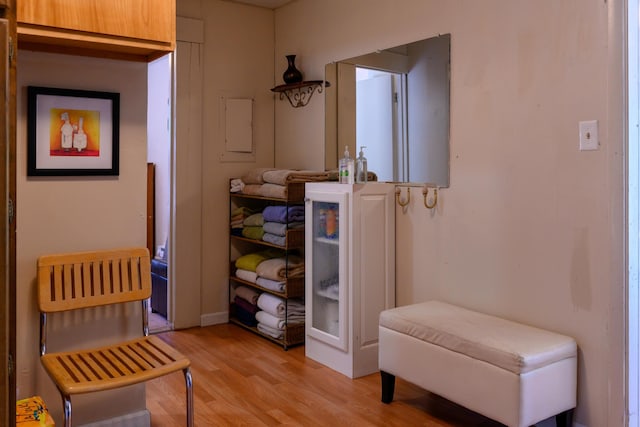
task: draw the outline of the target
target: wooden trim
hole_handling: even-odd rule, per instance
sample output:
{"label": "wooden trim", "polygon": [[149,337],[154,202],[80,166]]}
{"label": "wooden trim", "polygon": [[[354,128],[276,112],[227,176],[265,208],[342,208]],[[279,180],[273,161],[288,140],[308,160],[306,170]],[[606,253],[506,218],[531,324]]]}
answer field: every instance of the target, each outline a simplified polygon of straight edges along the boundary
{"label": "wooden trim", "polygon": [[146,198],[147,202],[147,224],[146,235],[147,247],[152,257],[155,252],[155,167],[154,163],[147,163],[147,194]]}
{"label": "wooden trim", "polygon": [[19,24],[17,31],[19,48],[25,50],[44,51],[52,53],[70,54],[97,57],[145,62],[149,62],[174,50],[175,43],[156,43],[106,36],[99,36],[69,31],[58,31],[49,28],[31,27]]}
{"label": "wooden trim", "polygon": [[[3,97],[6,101],[3,107],[2,124],[1,128],[6,130],[0,139],[0,162],[3,172],[0,179],[0,188],[8,189],[0,194],[0,205],[7,207],[9,198],[13,201],[14,217],[13,221],[8,220],[8,208],[0,209],[0,221],[9,226],[0,228],[0,264],[2,288],[0,295],[0,351],[0,376],[1,380],[0,393],[0,425],[14,425],[16,417],[16,290],[16,222],[15,218],[16,188],[16,77],[15,45],[12,54],[8,40],[16,40],[16,0],[0,0],[0,18],[5,19],[3,23],[5,39],[2,44],[3,48],[0,54],[4,67],[2,67]],[[13,361],[13,371],[9,372],[7,360],[11,357]]]}
{"label": "wooden trim", "polygon": [[44,52],[60,54],[82,56],[137,62],[143,62],[148,63],[168,53],[167,52],[149,51],[126,51],[123,49],[118,50],[114,49],[110,50],[101,49],[100,47],[87,47],[59,45],[53,45],[45,43],[23,41],[25,40],[18,40],[18,49],[22,50]]}
{"label": "wooden trim", "polygon": [[[5,326],[10,324],[11,315],[8,309],[13,306],[9,286],[1,286],[0,303],[2,307],[0,311],[0,324],[2,328],[0,347],[0,363],[2,367],[0,371],[0,388],[4,390],[9,388],[9,374],[6,363],[11,355],[11,349],[10,336],[6,334],[9,329]],[[8,161],[6,148],[9,143],[9,137],[8,126],[9,116],[6,111],[7,103],[3,102],[2,114],[0,114],[0,129],[4,130],[0,138],[0,164],[4,166]],[[8,61],[0,61],[0,83],[0,99],[7,99],[7,93],[9,89],[9,72]],[[0,19],[0,58],[8,58],[8,47],[9,31],[8,22],[4,19]],[[5,259],[8,237],[8,229],[2,225],[0,229],[0,253],[3,261]],[[4,261],[0,263],[0,280],[3,284],[8,284],[9,272],[9,266]],[[4,421],[8,417],[9,409],[9,399],[5,398],[0,409],[0,415]],[[8,175],[3,166],[0,176],[0,188],[6,188]],[[5,209],[0,209],[0,224],[7,224],[7,213]],[[0,194],[0,205],[7,203],[8,195],[3,190]],[[4,423],[0,421],[0,424],[9,425]]]}

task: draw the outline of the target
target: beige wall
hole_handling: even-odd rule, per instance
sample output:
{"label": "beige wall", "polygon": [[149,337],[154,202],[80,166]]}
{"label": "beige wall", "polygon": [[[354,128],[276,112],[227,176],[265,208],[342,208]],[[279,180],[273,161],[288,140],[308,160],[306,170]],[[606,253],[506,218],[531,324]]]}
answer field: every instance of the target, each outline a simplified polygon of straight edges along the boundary
{"label": "beige wall", "polygon": [[[61,420],[61,404],[59,395],[39,364],[38,318],[35,297],[36,258],[42,254],[116,247],[146,245],[146,64],[20,51],[18,58],[17,189],[17,338],[18,399],[40,393],[49,405],[56,420]],[[27,137],[26,132],[26,89],[28,85],[94,90],[120,93],[120,175],[116,177],[82,177],[26,178]],[[139,328],[131,328],[131,324],[110,322],[108,328],[101,326],[92,329],[89,324],[99,325],[104,313],[99,311],[83,316],[66,316],[59,323],[52,323],[52,329],[61,333],[60,340],[65,341],[81,336],[93,343],[112,337],[140,333]],[[99,405],[91,404],[96,398],[74,400],[74,421],[80,424],[102,418],[144,409],[144,389],[139,387],[127,392],[113,393],[105,402]]]}
{"label": "beige wall", "polygon": [[[323,169],[323,97],[315,95],[307,107],[294,109],[285,101],[275,100],[268,88],[281,83],[285,54],[294,53],[306,79],[322,79],[325,63],[443,33],[452,33],[451,154],[451,188],[441,190],[439,207],[434,213],[423,208],[421,197],[414,197],[406,210],[397,209],[397,300],[401,305],[434,297],[572,335],[580,346],[578,423],[593,426],[622,424],[623,414],[622,388],[623,248],[621,208],[623,197],[620,77],[620,2],[488,0],[482,2],[431,0],[385,0],[298,0],[274,13],[268,10],[217,0],[180,0],[177,4],[178,15],[205,21],[204,71],[202,117],[201,168],[202,246],[190,249],[202,253],[200,314],[217,319],[227,311],[228,213],[228,179],[254,167],[269,166]],[[144,244],[144,174],[146,158],[146,68],[141,64],[19,52],[19,87],[36,84],[118,91],[123,95],[121,176],[117,179],[81,179],[27,180],[24,88],[18,99],[18,321],[19,397],[43,391],[50,402],[59,402],[53,390],[46,387],[37,363],[37,320],[33,297],[36,258],[39,253],[125,244]],[[219,97],[254,97],[254,141],[257,147],[256,162],[223,163],[219,158],[224,146],[219,124]],[[578,152],[577,121],[599,119],[602,147],[597,152]],[[113,227],[88,227],[80,233],[68,233],[78,223],[72,218],[108,220]]]}
{"label": "beige wall", "polygon": [[[192,225],[200,229],[201,247],[192,247],[194,251],[201,251],[201,324],[226,322],[228,307],[228,227],[229,209],[228,201],[229,179],[240,176],[246,171],[256,167],[274,166],[274,114],[273,95],[269,90],[273,85],[273,14],[272,10],[217,0],[182,0],[177,3],[178,16],[204,20],[203,93],[202,109],[191,114],[202,114],[203,127],[200,156],[201,180],[201,224]],[[253,143],[256,148],[254,161],[225,162],[221,159],[225,146],[224,136],[221,131],[220,120],[224,120],[220,98],[253,98]]]}
{"label": "beige wall", "polygon": [[[622,142],[621,41],[620,2],[493,0],[483,2],[439,0],[298,0],[276,11],[275,75],[278,79],[285,67],[285,54],[297,54],[296,62],[307,79],[321,79],[326,63],[444,33],[451,33],[451,186],[441,190],[436,212],[424,209],[420,189],[413,189],[411,204],[404,210],[397,208],[397,302],[401,305],[436,298],[575,336],[580,348],[578,423],[591,426],[623,425],[623,291]],[[313,98],[308,107],[294,110],[285,102],[276,102],[276,167],[323,168],[323,98]],[[602,144],[599,152],[578,151],[578,121],[598,119]]]}

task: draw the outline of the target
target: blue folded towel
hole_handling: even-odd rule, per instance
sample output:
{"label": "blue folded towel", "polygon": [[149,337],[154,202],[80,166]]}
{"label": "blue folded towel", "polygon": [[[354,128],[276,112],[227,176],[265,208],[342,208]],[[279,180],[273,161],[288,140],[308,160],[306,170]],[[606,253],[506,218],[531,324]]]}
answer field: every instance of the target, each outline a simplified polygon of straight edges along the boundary
{"label": "blue folded towel", "polygon": [[275,234],[268,233],[264,233],[263,237],[262,235],[262,240],[269,243],[281,246],[286,246],[286,237],[284,236],[279,236]]}
{"label": "blue folded towel", "polygon": [[262,213],[265,222],[275,222],[284,223],[296,221],[304,221],[304,206],[298,205],[289,207],[280,205],[281,206],[266,206]]}

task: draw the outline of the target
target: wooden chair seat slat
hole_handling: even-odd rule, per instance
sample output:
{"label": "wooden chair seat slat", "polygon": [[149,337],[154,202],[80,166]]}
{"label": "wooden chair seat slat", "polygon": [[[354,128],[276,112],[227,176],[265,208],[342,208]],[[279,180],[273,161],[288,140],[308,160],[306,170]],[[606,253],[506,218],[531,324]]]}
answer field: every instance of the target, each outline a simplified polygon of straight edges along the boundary
{"label": "wooden chair seat slat", "polygon": [[[164,363],[154,359],[151,365],[130,348],[137,348],[137,352],[142,348],[162,348],[165,343],[155,336],[151,336],[130,341],[120,345],[102,347],[98,349],[46,354],[41,359],[46,370],[63,392],[70,394],[77,394],[122,387],[153,379],[173,372],[182,370],[190,365],[189,359],[181,355],[174,359],[165,357]],[[101,364],[95,363],[96,358]]]}
{"label": "wooden chair seat slat", "polygon": [[91,375],[91,373],[86,370],[78,354],[70,354],[66,355],[60,355],[57,359],[62,369],[61,372],[64,372],[66,377],[73,379],[73,381],[91,381],[95,379],[95,377]]}
{"label": "wooden chair seat slat", "polygon": [[87,353],[87,357],[92,361],[93,366],[101,372],[102,378],[114,378],[125,373],[121,370],[118,371],[100,351],[92,351]]}
{"label": "wooden chair seat slat", "polygon": [[137,354],[127,345],[120,345],[113,348],[114,352],[120,359],[122,361],[133,371],[136,373],[144,371],[153,368],[153,366],[148,364],[147,361],[142,358]]}
{"label": "wooden chair seat slat", "polygon": [[173,361],[168,355],[159,351],[148,342],[139,343],[135,346],[136,350],[147,362],[155,367],[159,367]]}
{"label": "wooden chair seat slat", "polygon": [[98,348],[46,353],[46,314],[135,301],[144,301],[151,297],[151,280],[150,257],[147,248],[133,248],[43,256],[38,259],[38,303],[41,315],[41,362],[50,377],[61,392],[65,406],[65,427],[71,427],[71,395],[118,388],[143,382],[178,371],[183,371],[187,390],[187,426],[193,426],[193,394],[189,359],[156,336],[146,336],[146,317],[143,310],[143,336],[135,339]]}
{"label": "wooden chair seat slat", "polygon": [[113,370],[110,370],[101,363],[100,363],[95,351],[85,351],[78,354],[85,364],[85,367],[90,370],[91,374],[94,378],[94,380],[107,380],[116,376]]}
{"label": "wooden chair seat slat", "polygon": [[104,376],[100,368],[94,364],[90,357],[88,353],[84,352],[80,352],[74,355],[74,359],[78,360],[79,369],[81,369],[85,377],[90,378],[90,382],[91,381],[103,380]]}

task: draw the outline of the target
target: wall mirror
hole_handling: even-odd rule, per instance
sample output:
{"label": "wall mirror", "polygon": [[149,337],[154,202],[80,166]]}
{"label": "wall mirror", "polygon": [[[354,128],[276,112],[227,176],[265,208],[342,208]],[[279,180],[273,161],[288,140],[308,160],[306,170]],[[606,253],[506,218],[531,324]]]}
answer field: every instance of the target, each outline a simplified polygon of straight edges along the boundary
{"label": "wall mirror", "polygon": [[411,183],[426,183],[440,187],[449,187],[450,73],[450,33],[407,44],[327,64],[325,68],[325,79],[332,84],[325,89],[325,166],[327,170],[335,169],[347,145],[352,158],[356,158],[361,147],[365,145],[364,154],[368,161],[368,169],[376,173],[379,181]]}

